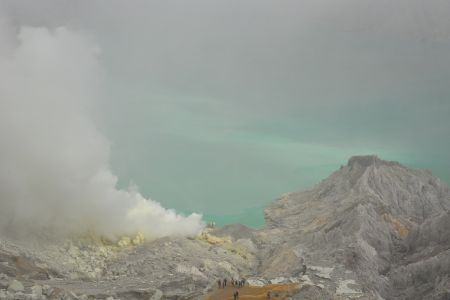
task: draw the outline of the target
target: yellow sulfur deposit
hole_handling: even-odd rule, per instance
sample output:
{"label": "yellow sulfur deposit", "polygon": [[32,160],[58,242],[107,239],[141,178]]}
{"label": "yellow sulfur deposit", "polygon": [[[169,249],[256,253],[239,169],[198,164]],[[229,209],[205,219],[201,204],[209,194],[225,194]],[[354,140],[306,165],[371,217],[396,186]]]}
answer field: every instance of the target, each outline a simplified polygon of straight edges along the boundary
{"label": "yellow sulfur deposit", "polygon": [[203,231],[198,237],[199,240],[202,240],[214,245],[221,245],[229,243],[233,243],[232,242],[230,237],[219,237],[211,234],[210,232],[211,231],[207,229]]}
{"label": "yellow sulfur deposit", "polygon": [[244,258],[247,258],[247,250],[243,247],[232,242],[231,238],[229,236],[223,237],[219,237],[212,234],[211,233],[211,229],[205,229],[203,232],[198,235],[196,239],[207,242],[207,243],[218,246],[226,250],[239,255]]}
{"label": "yellow sulfur deposit", "polygon": [[409,229],[407,225],[403,224],[399,219],[393,217],[391,214],[386,213],[384,214],[383,215],[383,219],[390,224],[397,236],[403,239],[407,237],[409,233]]}
{"label": "yellow sulfur deposit", "polygon": [[93,231],[87,231],[82,235],[78,235],[74,236],[69,240],[79,246],[96,246],[101,252],[118,250],[121,248],[134,247],[143,244],[145,241],[145,237],[143,233],[139,232],[133,235],[128,235],[122,236],[115,240],[110,238],[98,235]]}
{"label": "yellow sulfur deposit", "polygon": [[141,244],[144,243],[145,239],[144,235],[140,232],[139,232],[134,236],[125,236],[121,237],[117,243],[118,246],[121,247],[125,247],[136,246]]}

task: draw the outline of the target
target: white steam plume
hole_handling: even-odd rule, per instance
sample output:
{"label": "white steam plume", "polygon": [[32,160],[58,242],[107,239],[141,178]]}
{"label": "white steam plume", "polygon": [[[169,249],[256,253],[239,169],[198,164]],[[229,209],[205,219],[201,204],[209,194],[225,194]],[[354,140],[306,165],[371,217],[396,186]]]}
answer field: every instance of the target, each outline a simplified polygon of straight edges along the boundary
{"label": "white steam plume", "polygon": [[67,232],[93,229],[98,233],[112,238],[141,231],[148,237],[157,237],[169,235],[188,235],[197,233],[203,226],[201,215],[195,214],[185,217],[162,207],[159,203],[145,198],[134,190],[121,190],[116,187],[117,179],[109,167],[110,151],[109,142],[96,128],[89,116],[89,109],[98,93],[101,71],[97,57],[100,51],[93,43],[82,35],[64,28],[49,30],[45,28],[22,28],[16,32],[0,21],[0,213],[0,228],[6,229],[26,223],[38,227],[51,227]]}

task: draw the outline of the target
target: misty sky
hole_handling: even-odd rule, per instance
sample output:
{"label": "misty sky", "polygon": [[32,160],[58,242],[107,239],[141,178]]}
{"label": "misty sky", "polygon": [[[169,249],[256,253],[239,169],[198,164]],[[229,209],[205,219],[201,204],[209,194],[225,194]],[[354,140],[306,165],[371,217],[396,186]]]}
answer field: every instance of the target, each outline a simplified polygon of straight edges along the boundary
{"label": "misty sky", "polygon": [[111,145],[112,168],[119,178],[119,184],[124,187],[134,182],[144,195],[185,213],[195,211],[217,216],[238,215],[233,219],[252,225],[261,224],[261,207],[285,192],[303,189],[317,182],[346,162],[350,156],[360,154],[378,154],[382,159],[396,160],[411,166],[431,169],[434,174],[450,183],[450,2],[445,0],[321,0],[271,1],[260,0],[194,1],[0,1],[0,14],[17,28],[24,26],[55,28],[62,27],[78,32],[98,46],[102,81],[97,103],[90,112],[97,128],[107,136]]}

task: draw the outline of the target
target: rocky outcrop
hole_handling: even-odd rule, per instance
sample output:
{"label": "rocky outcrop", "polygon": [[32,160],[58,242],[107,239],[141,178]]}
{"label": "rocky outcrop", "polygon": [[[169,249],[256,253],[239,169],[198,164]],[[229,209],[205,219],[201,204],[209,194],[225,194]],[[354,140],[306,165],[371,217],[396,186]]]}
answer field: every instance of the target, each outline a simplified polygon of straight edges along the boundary
{"label": "rocky outcrop", "polygon": [[[360,156],[351,158],[347,164],[313,188],[303,192],[286,194],[265,210],[268,227],[265,240],[279,240],[276,245],[269,243],[265,244],[261,260],[267,262],[272,261],[274,257],[286,257],[285,261],[281,262],[292,275],[295,271],[295,267],[287,267],[292,264],[300,268],[300,260],[310,267],[310,272],[324,285],[325,289],[335,294],[350,297],[357,295],[375,299],[447,299],[441,297],[450,297],[450,292],[447,278],[450,270],[449,256],[450,242],[450,195],[448,187],[427,171],[410,169],[395,162],[384,161],[375,156]],[[261,266],[260,272],[272,272],[273,268],[271,264],[266,263]],[[323,269],[330,270],[325,277]],[[297,255],[285,255],[291,251]],[[284,237],[281,241],[279,235]]]}
{"label": "rocky outcrop", "polygon": [[[242,243],[243,239],[234,242],[228,237],[223,238],[206,234],[193,238],[176,237],[159,239],[145,243],[120,248],[71,240],[63,241],[47,240],[47,243],[34,243],[2,239],[0,245],[0,265],[9,267],[11,277],[4,274],[0,278],[0,299],[14,299],[18,293],[24,297],[33,297],[37,299],[108,299],[195,299],[204,295],[215,285],[218,278],[236,278],[253,273],[256,259],[252,251],[256,251],[253,244]],[[40,279],[33,276],[36,268],[47,271],[50,277]],[[22,268],[26,260],[29,274]],[[22,285],[26,289],[18,289]]]}
{"label": "rocky outcrop", "polygon": [[450,193],[448,187],[428,171],[411,169],[396,162],[384,161],[375,156],[355,156],[338,170],[309,190],[285,194],[265,209],[267,227],[257,230],[237,224],[206,230],[199,236],[190,238],[172,237],[145,242],[139,235],[121,238],[116,244],[97,238],[72,237],[65,240],[53,238],[51,233],[19,239],[4,236],[0,237],[0,299],[197,299],[214,288],[218,278],[247,278],[249,283],[256,285],[273,284],[298,284],[303,288],[291,299],[434,299],[439,300],[450,299]]}

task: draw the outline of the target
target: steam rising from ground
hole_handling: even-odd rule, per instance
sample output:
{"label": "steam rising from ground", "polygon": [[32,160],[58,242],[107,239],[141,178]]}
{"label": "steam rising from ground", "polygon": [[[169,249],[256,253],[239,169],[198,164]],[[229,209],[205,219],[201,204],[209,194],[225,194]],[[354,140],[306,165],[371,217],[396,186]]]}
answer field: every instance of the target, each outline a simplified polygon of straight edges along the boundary
{"label": "steam rising from ground", "polygon": [[145,198],[135,190],[121,190],[116,188],[117,179],[109,168],[110,148],[108,140],[97,130],[90,117],[89,112],[101,84],[102,73],[98,60],[99,50],[94,43],[82,35],[64,28],[49,30],[45,28],[22,28],[14,31],[0,18],[0,190],[0,228],[8,230],[24,224],[55,228],[64,232],[93,229],[98,233],[112,238],[141,231],[149,238],[175,234],[189,235],[197,232],[204,226],[200,215],[195,214],[185,217],[162,207],[159,203]]}

